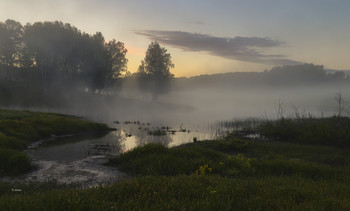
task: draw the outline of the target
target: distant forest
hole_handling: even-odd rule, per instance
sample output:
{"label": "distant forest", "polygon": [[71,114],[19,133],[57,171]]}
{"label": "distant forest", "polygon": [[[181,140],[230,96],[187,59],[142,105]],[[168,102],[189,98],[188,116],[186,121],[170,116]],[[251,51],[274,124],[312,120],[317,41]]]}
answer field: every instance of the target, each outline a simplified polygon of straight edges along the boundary
{"label": "distant forest", "polygon": [[[153,71],[152,57],[145,57],[140,66],[138,73],[130,74],[127,70],[126,50],[124,43],[116,40],[106,41],[102,33],[98,32],[92,35],[86,33],[69,24],[60,22],[39,22],[23,25],[15,20],[8,20],[0,23],[0,106],[44,105],[55,106],[71,100],[74,96],[98,95],[102,96],[109,95],[114,95],[122,88],[122,84],[134,81],[141,83],[137,80],[150,77],[139,77]],[[223,86],[228,87],[270,85],[287,85],[319,83],[349,83],[350,78],[343,71],[337,71],[333,73],[327,73],[323,66],[308,64],[293,66],[282,66],[259,72],[242,72],[199,76],[188,78],[174,78],[170,71],[174,64],[172,64],[170,54],[166,53],[166,49],[160,47],[158,43],[152,43],[148,51],[156,49],[167,59],[165,64],[159,66],[164,69],[163,76],[158,82],[170,79],[172,89],[197,86]],[[153,86],[157,89],[162,89],[167,86]],[[141,90],[148,90],[141,86]]]}
{"label": "distant forest", "polygon": [[350,76],[344,73],[344,71],[326,71],[322,65],[306,64],[302,64],[300,65],[290,65],[273,67],[272,69],[261,72],[235,72],[196,76],[188,78],[177,78],[174,84],[177,88],[186,87],[194,87],[204,85],[209,87],[238,88],[244,88],[248,87],[252,88],[257,87],[287,87],[304,85],[307,86],[332,84],[337,86],[344,85],[350,85]]}

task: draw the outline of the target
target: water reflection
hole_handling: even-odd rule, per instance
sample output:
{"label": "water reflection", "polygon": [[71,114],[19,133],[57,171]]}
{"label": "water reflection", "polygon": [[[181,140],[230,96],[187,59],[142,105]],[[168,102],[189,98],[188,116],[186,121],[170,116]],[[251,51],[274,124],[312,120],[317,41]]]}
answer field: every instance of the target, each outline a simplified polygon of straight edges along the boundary
{"label": "water reflection", "polygon": [[[131,123],[126,124],[121,124],[117,125],[117,131],[112,133],[117,136],[123,138],[119,138],[121,152],[125,152],[138,146],[150,143],[159,143],[165,146],[172,147],[191,142],[196,138],[198,140],[213,140],[223,135],[219,134],[217,128],[210,127],[206,126],[201,128],[198,123],[194,129],[185,128],[182,123],[179,128],[175,128],[167,126],[153,125],[149,123],[147,124],[137,123],[135,124]],[[149,135],[154,133],[160,133],[160,135]]]}
{"label": "water reflection", "polygon": [[[104,135],[99,134],[69,137],[45,142],[34,150],[28,150],[27,153],[33,158],[34,162],[38,167],[37,171],[32,172],[24,177],[24,181],[45,181],[54,180],[60,183],[70,184],[71,183],[78,183],[84,186],[92,186],[115,181],[126,176],[116,168],[100,165],[108,161],[109,156],[114,156],[132,149],[138,146],[150,143],[160,143],[165,146],[172,147],[187,143],[192,142],[194,138],[201,140],[215,139],[221,136],[223,131],[211,125],[201,124],[195,124],[191,127],[181,124],[176,127],[157,125],[153,125],[149,123],[131,122],[126,123],[110,124],[111,127],[116,127],[116,130]],[[104,151],[91,151],[99,147],[109,149]],[[155,132],[163,130],[159,135],[149,135]]]}
{"label": "water reflection", "polygon": [[[63,162],[71,162],[83,159],[93,155],[116,155],[142,145],[150,143],[159,143],[165,146],[172,147],[191,142],[195,139],[200,140],[212,140],[222,136],[224,131],[211,125],[202,125],[196,124],[191,127],[186,127],[180,123],[178,128],[174,127],[158,125],[153,125],[149,123],[127,122],[128,123],[114,124],[110,124],[116,127],[116,130],[105,135],[103,134],[84,135],[58,139],[54,141],[49,141],[45,142],[36,149],[28,151],[34,160],[56,161]],[[105,147],[106,150],[93,150],[93,149]],[[161,133],[157,135],[149,135],[152,134],[156,134]]]}
{"label": "water reflection", "polygon": [[114,145],[112,154],[118,154],[120,151],[120,145],[118,145],[118,141],[114,140],[118,137],[109,133],[109,134],[105,135],[101,137],[101,135],[97,136],[96,135],[90,136],[76,136],[68,138],[59,139],[54,141],[48,141],[39,146],[36,150],[31,150],[27,153],[35,160],[55,161],[66,162],[71,162],[83,159],[89,156],[89,151],[93,145],[98,144],[109,144]]}

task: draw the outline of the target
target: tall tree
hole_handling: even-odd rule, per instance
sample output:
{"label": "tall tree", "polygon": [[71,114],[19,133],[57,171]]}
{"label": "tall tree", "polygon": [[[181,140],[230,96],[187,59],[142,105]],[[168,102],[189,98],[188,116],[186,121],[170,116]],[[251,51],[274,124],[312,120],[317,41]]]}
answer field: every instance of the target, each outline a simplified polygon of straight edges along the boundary
{"label": "tall tree", "polygon": [[152,42],[149,46],[144,59],[139,67],[138,71],[138,75],[139,83],[142,88],[148,87],[151,91],[153,95],[152,96],[152,100],[156,100],[159,94],[166,93],[169,89],[170,81],[174,75],[170,71],[171,68],[174,68],[174,64],[172,63],[171,56],[166,49],[160,46],[158,42]]}
{"label": "tall tree", "polygon": [[28,24],[25,26],[24,41],[26,45],[25,50],[25,62],[26,66],[35,66],[35,70],[38,70],[41,74],[41,80],[43,89],[46,94],[49,88],[56,87],[62,87],[62,82],[67,80],[65,76],[70,71],[74,71],[74,67],[68,65],[72,64],[69,62],[70,58],[74,58],[73,49],[77,47],[74,41],[81,35],[77,30],[68,24],[64,24],[61,22],[55,21],[57,22],[37,22],[32,25]]}

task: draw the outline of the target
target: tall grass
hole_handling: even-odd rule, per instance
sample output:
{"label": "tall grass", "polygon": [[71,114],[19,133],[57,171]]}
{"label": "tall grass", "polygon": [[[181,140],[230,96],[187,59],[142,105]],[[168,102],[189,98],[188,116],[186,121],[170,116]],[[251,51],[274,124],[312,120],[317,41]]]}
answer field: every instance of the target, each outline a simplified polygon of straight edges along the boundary
{"label": "tall grass", "polygon": [[291,142],[301,144],[328,145],[332,146],[345,147],[350,147],[350,118],[346,117],[328,117],[318,118],[310,117],[308,118],[299,118],[295,119],[287,118],[283,118],[276,120],[272,121],[268,121],[262,124],[259,128],[259,132],[264,136],[270,139],[275,139],[275,140]]}
{"label": "tall grass", "polygon": [[317,118],[310,115],[309,116],[296,113],[295,119],[290,117],[286,118],[282,117],[274,120],[262,119],[255,119],[257,118],[243,120],[223,121],[218,123],[219,127],[234,131],[233,135],[237,136],[251,134],[259,134],[267,139],[302,144],[325,145],[341,147],[350,147],[350,118],[348,117],[335,116],[331,117],[321,117]]}
{"label": "tall grass", "polygon": [[220,121],[219,120],[218,125],[220,128],[224,128],[229,131],[233,131],[231,130],[238,131],[244,133],[256,133],[257,130],[260,125],[264,120],[257,118],[247,118],[249,119],[245,119],[239,120],[239,119],[231,121]]}

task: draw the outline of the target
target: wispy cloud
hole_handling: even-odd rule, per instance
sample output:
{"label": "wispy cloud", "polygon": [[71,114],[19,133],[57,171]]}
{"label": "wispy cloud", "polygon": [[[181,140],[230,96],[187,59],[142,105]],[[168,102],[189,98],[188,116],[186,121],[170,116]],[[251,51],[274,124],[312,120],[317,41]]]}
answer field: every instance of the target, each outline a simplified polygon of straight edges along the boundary
{"label": "wispy cloud", "polygon": [[279,47],[283,42],[266,37],[241,37],[237,36],[232,38],[218,37],[202,34],[177,31],[142,30],[144,31],[135,31],[136,34],[145,36],[154,41],[187,51],[198,52],[206,52],[212,55],[234,60],[277,65],[287,65],[300,64],[300,62],[294,61],[287,58],[283,55],[270,55],[264,54],[264,50],[275,47]]}

